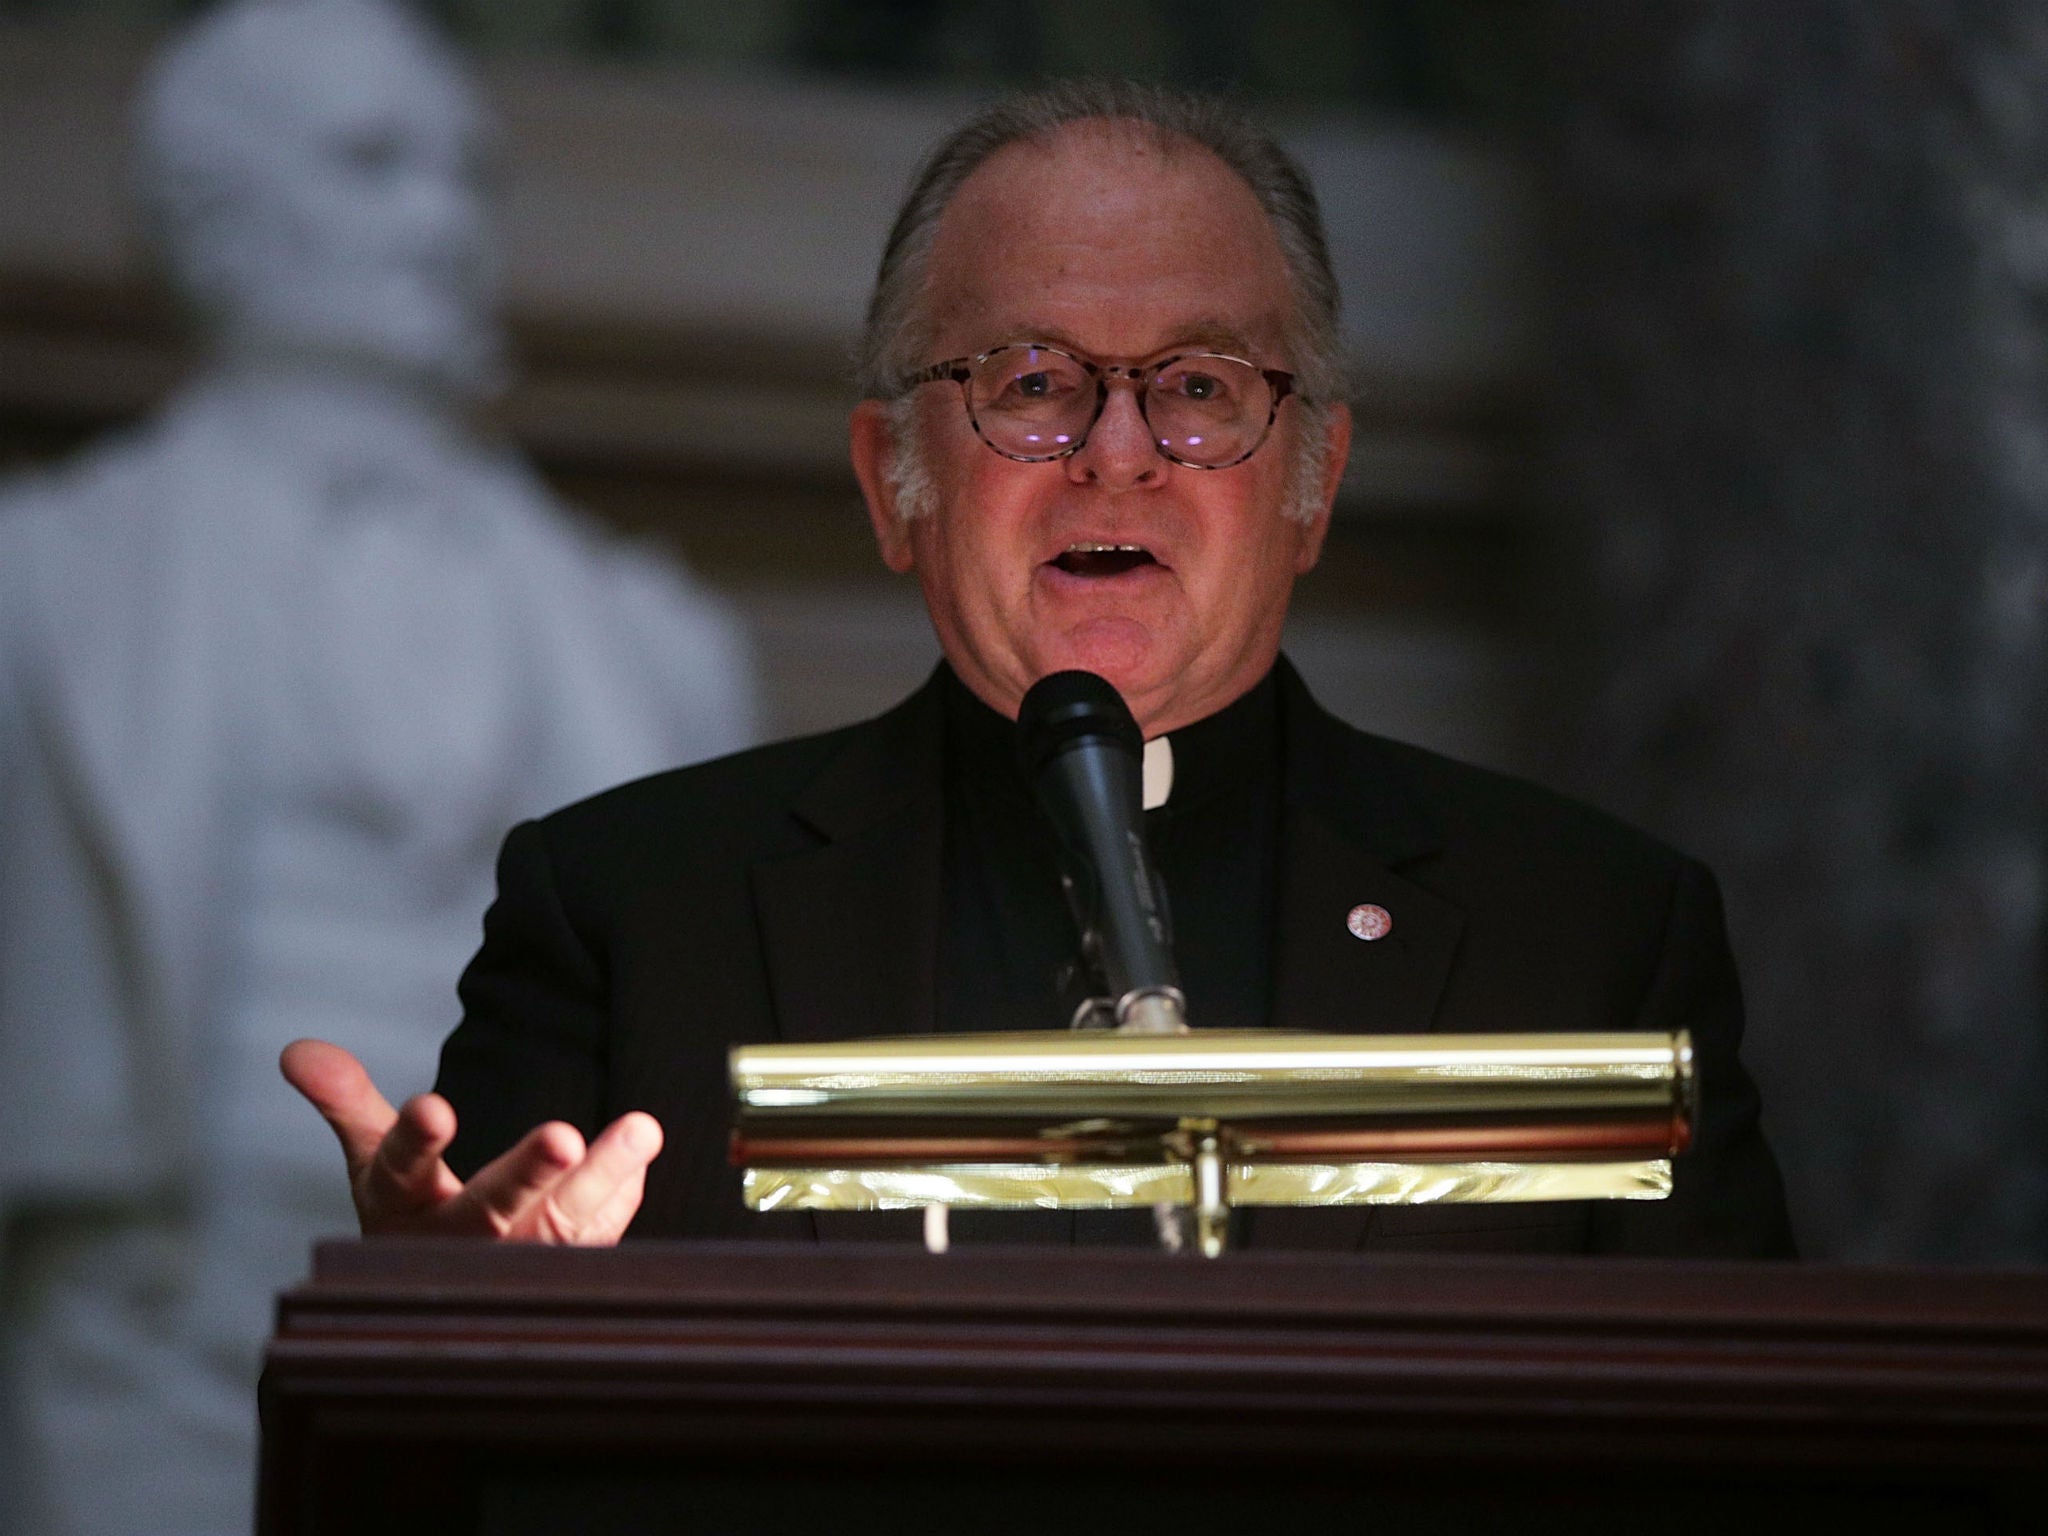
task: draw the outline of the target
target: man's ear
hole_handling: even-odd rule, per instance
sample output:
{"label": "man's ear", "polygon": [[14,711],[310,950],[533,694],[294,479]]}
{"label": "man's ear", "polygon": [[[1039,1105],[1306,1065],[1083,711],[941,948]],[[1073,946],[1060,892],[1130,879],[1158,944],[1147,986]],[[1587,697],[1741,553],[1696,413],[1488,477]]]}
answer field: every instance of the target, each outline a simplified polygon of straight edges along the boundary
{"label": "man's ear", "polygon": [[887,404],[870,398],[857,404],[850,419],[850,451],[852,466],[864,499],[881,558],[891,570],[900,574],[911,570],[914,560],[907,521],[899,515],[897,495],[888,473],[896,450]]}
{"label": "man's ear", "polygon": [[1306,574],[1317,563],[1331,520],[1335,498],[1347,464],[1352,432],[1352,417],[1348,405],[1340,403],[1330,407],[1326,420],[1328,438],[1315,517],[1304,526],[1295,564],[1296,574]]}

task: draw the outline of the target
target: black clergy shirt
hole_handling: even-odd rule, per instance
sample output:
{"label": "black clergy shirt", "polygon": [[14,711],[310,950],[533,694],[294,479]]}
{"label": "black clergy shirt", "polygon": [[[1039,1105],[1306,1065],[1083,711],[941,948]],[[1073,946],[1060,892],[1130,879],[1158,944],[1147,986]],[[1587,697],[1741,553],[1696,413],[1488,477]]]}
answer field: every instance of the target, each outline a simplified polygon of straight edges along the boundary
{"label": "black clergy shirt", "polygon": [[[941,1031],[1064,1029],[1089,991],[1078,962],[1079,932],[1060,885],[1055,839],[1019,763],[1016,723],[983,704],[947,669],[944,675],[945,751],[944,873],[935,1019]],[[1214,715],[1170,734],[1174,781],[1164,806],[1146,813],[1147,837],[1166,895],[1190,1022],[1201,1028],[1256,1028],[1266,1025],[1271,986],[1282,755],[1275,680],[1271,672],[1253,689]]]}
{"label": "black clergy shirt", "polygon": [[[948,669],[942,669],[946,754],[942,906],[934,1019],[940,1031],[1065,1029],[1089,990],[1079,958],[1079,931],[1060,884],[1055,835],[1035,800],[1019,759],[1016,723],[980,702]],[[1222,711],[1170,734],[1174,778],[1164,806],[1146,813],[1147,838],[1166,897],[1190,1022],[1204,1028],[1254,1028],[1266,1024],[1271,991],[1282,752],[1275,678],[1272,674]],[[962,1210],[952,1213],[952,1238],[964,1242],[1066,1241],[1151,1247],[1158,1241],[1151,1211],[991,1212]],[[911,1237],[910,1212],[836,1223],[832,1236]]]}

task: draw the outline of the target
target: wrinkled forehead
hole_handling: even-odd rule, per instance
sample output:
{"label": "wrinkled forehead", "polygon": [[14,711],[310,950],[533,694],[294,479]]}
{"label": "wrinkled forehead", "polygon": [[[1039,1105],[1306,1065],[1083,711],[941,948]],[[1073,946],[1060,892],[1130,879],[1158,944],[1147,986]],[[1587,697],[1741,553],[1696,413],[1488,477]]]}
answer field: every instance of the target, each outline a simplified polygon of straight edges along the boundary
{"label": "wrinkled forehead", "polygon": [[1210,149],[1144,123],[1090,119],[1000,149],[963,181],[939,222],[927,271],[926,318],[934,332],[965,343],[1011,339],[1075,340],[1109,355],[1135,357],[1189,340],[1275,348],[1289,328],[1294,300],[1286,260],[1268,215],[1245,180]]}

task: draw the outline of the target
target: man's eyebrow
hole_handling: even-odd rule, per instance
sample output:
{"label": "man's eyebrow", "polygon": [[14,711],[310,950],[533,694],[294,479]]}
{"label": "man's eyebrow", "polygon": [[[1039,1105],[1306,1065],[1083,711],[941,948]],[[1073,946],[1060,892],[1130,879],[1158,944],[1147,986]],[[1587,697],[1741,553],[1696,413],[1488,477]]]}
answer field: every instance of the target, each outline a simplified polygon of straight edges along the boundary
{"label": "man's eyebrow", "polygon": [[1175,342],[1167,350],[1191,348],[1231,353],[1249,359],[1256,357],[1261,347],[1248,333],[1235,324],[1219,319],[1212,318],[1199,320],[1181,330]]}

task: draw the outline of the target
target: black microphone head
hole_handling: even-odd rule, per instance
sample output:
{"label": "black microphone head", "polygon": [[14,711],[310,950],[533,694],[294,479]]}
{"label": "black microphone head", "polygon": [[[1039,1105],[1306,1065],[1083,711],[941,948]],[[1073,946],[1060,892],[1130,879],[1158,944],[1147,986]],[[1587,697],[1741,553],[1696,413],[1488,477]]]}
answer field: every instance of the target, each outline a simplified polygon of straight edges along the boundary
{"label": "black microphone head", "polygon": [[1018,719],[1020,756],[1027,776],[1035,780],[1043,767],[1061,752],[1084,741],[1102,742],[1142,761],[1143,737],[1134,717],[1113,684],[1096,674],[1079,669],[1050,674],[1033,685],[1023,698]]}

